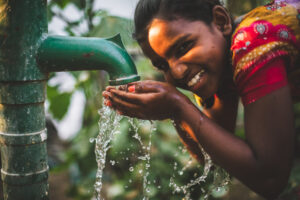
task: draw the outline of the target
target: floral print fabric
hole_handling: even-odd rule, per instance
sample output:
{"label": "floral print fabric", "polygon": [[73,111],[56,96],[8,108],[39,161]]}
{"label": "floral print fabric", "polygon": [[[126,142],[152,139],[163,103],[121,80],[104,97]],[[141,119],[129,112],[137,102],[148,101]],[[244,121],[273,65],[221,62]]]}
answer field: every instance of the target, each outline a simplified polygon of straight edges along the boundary
{"label": "floral print fabric", "polygon": [[234,79],[241,97],[244,105],[254,102],[263,96],[289,83],[292,90],[292,95],[295,100],[300,100],[300,67],[298,62],[300,55],[300,0],[276,0],[269,4],[257,8],[246,14],[241,22],[236,29],[232,37],[232,43],[231,47],[234,72]]}

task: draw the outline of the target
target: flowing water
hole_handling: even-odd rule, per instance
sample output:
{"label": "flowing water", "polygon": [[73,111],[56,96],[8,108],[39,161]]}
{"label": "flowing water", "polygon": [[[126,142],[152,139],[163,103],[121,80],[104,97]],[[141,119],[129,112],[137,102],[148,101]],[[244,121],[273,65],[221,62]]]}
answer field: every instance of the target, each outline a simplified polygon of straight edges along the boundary
{"label": "flowing water", "polygon": [[[151,139],[152,133],[156,130],[155,125],[153,122],[149,121],[133,119],[134,118],[128,118],[128,121],[131,126],[134,130],[134,133],[133,138],[137,140],[140,144],[142,148],[143,151],[142,156],[138,156],[138,159],[144,161],[145,163],[144,167],[143,182],[143,200],[148,200],[150,191],[149,187],[150,182],[148,181],[149,171],[150,166],[151,166],[150,162],[151,144],[152,146]],[[143,126],[149,126],[150,124],[150,131],[149,140],[148,144],[144,144],[141,138],[138,133],[139,126],[137,126],[141,124]],[[143,174],[143,170],[139,170],[139,173]],[[134,121],[137,120],[136,122]]]}
{"label": "flowing water", "polygon": [[[116,134],[119,133],[120,122],[123,117],[108,107],[103,105],[99,112],[100,117],[99,124],[99,135],[95,138],[91,138],[89,142],[95,142],[95,148],[96,160],[98,168],[96,174],[96,180],[94,185],[95,191],[96,200],[106,200],[101,197],[103,170],[105,168],[107,151],[111,148],[111,142]],[[207,199],[214,189],[218,192],[228,184],[229,180],[228,174],[221,168],[213,165],[209,155],[205,152],[201,146],[199,146],[204,156],[204,166],[202,175],[192,180],[185,185],[178,185],[175,181],[176,177],[175,174],[171,177],[169,186],[173,189],[173,193],[180,193],[184,194],[184,200],[190,200],[191,188],[196,185],[199,185],[203,194],[202,199]],[[144,167],[137,172],[143,176],[143,196],[142,200],[149,200],[150,186],[150,181],[148,181],[149,171],[150,167],[151,139],[152,132],[156,130],[155,124],[150,121],[140,120],[128,118],[129,123],[134,132],[133,137],[140,144],[142,153],[137,158],[144,162]],[[144,142],[138,132],[140,124],[150,126],[149,143]],[[174,170],[180,177],[193,161],[191,159],[182,169],[178,169],[178,164],[174,162]],[[201,185],[205,183],[209,174],[213,175],[213,187],[205,190]],[[132,172],[136,169],[132,166],[129,167],[129,172]],[[113,160],[109,160],[111,165],[115,165],[117,162]],[[130,184],[131,179],[129,181]]]}
{"label": "flowing water", "polygon": [[[192,200],[190,196],[191,196],[191,188],[196,185],[200,186],[203,196],[202,194],[201,199],[206,200],[211,194],[214,191],[218,192],[226,186],[227,186],[230,180],[229,174],[226,171],[219,167],[213,164],[211,159],[209,155],[205,152],[203,148],[199,145],[199,147],[204,157],[204,163],[203,172],[201,176],[197,177],[195,173],[196,178],[192,180],[188,183],[186,185],[182,185],[180,186],[176,184],[174,179],[176,178],[174,174],[170,179],[170,183],[169,186],[174,189],[173,190],[173,194],[176,193],[182,193],[185,195],[184,196],[183,200]],[[192,160],[190,160],[181,170],[177,170],[177,163],[174,163],[174,169],[181,177],[184,173],[184,172],[189,166],[192,162]],[[213,175],[213,181],[212,186],[214,187],[211,187],[206,190],[202,187],[201,186],[206,182],[209,175]]]}
{"label": "flowing water", "polygon": [[[182,186],[178,186],[175,182],[173,176],[170,180],[170,187],[174,188],[173,189],[173,193],[178,193],[182,192],[185,196],[184,200],[189,200],[190,198],[190,189],[191,187],[201,183],[201,182],[205,182],[208,175],[212,166],[212,162],[209,155],[205,152],[201,146],[199,146],[204,156],[204,167],[203,174],[199,177],[195,179],[190,181],[191,182],[187,184]],[[179,171],[179,174],[182,175],[184,170],[185,169],[183,169]],[[178,165],[176,165],[175,164],[174,169],[176,169],[175,167]],[[206,198],[205,196],[204,198]]]}
{"label": "flowing water", "polygon": [[113,110],[106,106],[102,106],[102,109],[99,110],[100,119],[99,122],[99,133],[97,137],[96,138],[92,138],[91,137],[90,142],[95,142],[95,151],[97,166],[98,168],[96,174],[96,180],[94,185],[96,198],[98,200],[104,200],[100,195],[102,187],[102,184],[103,170],[105,166],[106,160],[106,156],[107,152],[111,146],[111,142],[115,134],[117,134],[120,123],[119,123],[122,117],[114,112]]}

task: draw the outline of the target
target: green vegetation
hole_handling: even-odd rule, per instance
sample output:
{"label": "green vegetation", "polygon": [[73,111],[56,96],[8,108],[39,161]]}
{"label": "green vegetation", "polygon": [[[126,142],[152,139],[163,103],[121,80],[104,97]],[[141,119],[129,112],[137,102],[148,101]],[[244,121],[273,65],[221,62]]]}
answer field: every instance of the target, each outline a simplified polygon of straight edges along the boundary
{"label": "green vegetation", "polygon": [[[89,139],[97,136],[99,116],[97,110],[101,108],[102,102],[101,94],[107,83],[107,73],[100,71],[86,71],[82,72],[68,72],[77,81],[72,91],[62,92],[59,85],[47,87],[48,94],[49,112],[55,120],[62,120],[68,110],[72,96],[77,90],[84,93],[86,100],[84,107],[83,122],[81,130],[68,143],[68,148],[63,152],[59,152],[64,161],[54,166],[51,170],[51,175],[62,172],[70,174],[71,187],[66,191],[66,195],[73,199],[88,200],[93,196],[96,168],[94,149],[94,143],[90,143]],[[148,125],[140,126],[139,133],[144,144],[148,144],[151,136],[152,145],[150,166],[148,179],[150,192],[149,197],[154,200],[167,199],[183,199],[183,194],[174,194],[173,189],[169,187],[171,177],[174,177],[176,183],[183,186],[202,173],[202,167],[194,160],[189,155],[180,142],[175,130],[170,120],[156,122],[157,129],[151,132]],[[143,57],[136,43],[131,37],[133,24],[131,20],[109,15],[106,11],[101,10],[97,11],[93,10],[92,6],[95,0],[51,0],[48,5],[48,15],[49,23],[54,17],[58,17],[67,23],[65,30],[69,35],[95,37],[110,37],[120,32],[126,48],[134,59],[142,79],[150,79],[163,80],[162,76],[159,71],[153,69],[149,61]],[[120,133],[116,136],[108,153],[103,181],[103,195],[107,200],[112,199],[142,199],[143,191],[143,177],[138,170],[144,169],[146,162],[137,157],[144,155],[145,151],[137,140],[133,138],[134,131],[126,118],[121,121]],[[266,1],[251,0],[235,1],[225,1],[229,9],[237,16]],[[83,13],[79,20],[71,21],[65,17],[61,11],[72,3]],[[238,117],[237,135],[243,138],[243,115],[241,110]],[[201,194],[200,186],[195,186],[192,190],[192,199],[198,199]],[[88,26],[88,31],[78,34],[79,26],[85,22]],[[202,187],[209,188],[213,182],[211,176]],[[221,197],[226,191],[213,192],[213,198]],[[193,100],[193,95],[183,90],[183,92]],[[183,175],[180,171],[186,166]],[[128,169],[133,166],[134,171]]]}

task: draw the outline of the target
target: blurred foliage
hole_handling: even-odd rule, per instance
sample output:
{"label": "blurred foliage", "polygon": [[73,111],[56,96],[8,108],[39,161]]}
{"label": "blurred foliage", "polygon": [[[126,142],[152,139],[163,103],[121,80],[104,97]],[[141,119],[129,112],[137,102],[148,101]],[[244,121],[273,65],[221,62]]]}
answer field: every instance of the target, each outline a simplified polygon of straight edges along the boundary
{"label": "blurred foliage", "polygon": [[[82,72],[68,72],[74,78],[76,83],[73,89],[67,92],[60,90],[60,85],[49,85],[47,89],[49,107],[48,111],[55,120],[61,120],[67,113],[72,96],[77,90],[84,93],[86,101],[84,108],[82,127],[75,137],[68,141],[69,147],[64,154],[65,161],[51,170],[52,173],[63,171],[70,172],[71,187],[67,193],[71,198],[80,200],[91,199],[94,194],[94,187],[96,168],[94,149],[94,143],[90,143],[88,139],[97,137],[99,116],[98,111],[102,104],[101,92],[107,84],[107,74],[102,71],[86,71]],[[139,127],[138,131],[145,146],[149,144],[151,135],[151,158],[147,184],[150,190],[148,195],[152,200],[169,199],[183,199],[183,193],[176,194],[169,185],[172,176],[178,185],[185,185],[202,173],[202,166],[192,159],[180,142],[172,123],[168,120],[156,122],[156,129],[151,131],[149,125],[135,122]],[[139,74],[143,80],[148,79],[163,80],[163,76],[159,71],[152,68],[151,64],[142,54],[136,43],[131,37],[133,25],[131,20],[109,15],[105,10],[93,10],[94,0],[50,0],[48,4],[48,16],[49,22],[56,16],[66,23],[64,31],[69,35],[107,38],[120,33],[126,48],[133,58],[137,66]],[[138,157],[145,155],[146,151],[134,137],[134,129],[125,117],[121,122],[120,133],[114,139],[107,156],[107,162],[104,172],[102,193],[105,199],[142,199],[143,193],[143,178],[146,162]],[[255,0],[248,1],[244,0],[237,1],[229,0],[225,2],[229,9],[236,16],[244,13],[257,5],[266,2]],[[200,188],[209,189],[213,181],[209,176],[207,183],[192,187],[191,198],[197,200],[202,192]],[[79,10],[80,17],[73,21],[67,18],[63,10],[72,4]],[[237,134],[243,138],[243,111],[239,110]],[[212,199],[220,197],[227,191],[214,191]],[[88,30],[83,32],[77,31],[83,23],[88,24]],[[186,91],[181,91],[193,100],[193,95]],[[128,170],[133,166],[133,171]],[[138,172],[143,169],[143,173]]]}
{"label": "blurred foliage", "polygon": [[248,12],[252,9],[260,5],[262,5],[266,4],[270,2],[270,0],[239,0],[241,1],[235,0],[226,0],[225,3],[226,6],[231,13],[234,17],[237,17],[244,14]]}

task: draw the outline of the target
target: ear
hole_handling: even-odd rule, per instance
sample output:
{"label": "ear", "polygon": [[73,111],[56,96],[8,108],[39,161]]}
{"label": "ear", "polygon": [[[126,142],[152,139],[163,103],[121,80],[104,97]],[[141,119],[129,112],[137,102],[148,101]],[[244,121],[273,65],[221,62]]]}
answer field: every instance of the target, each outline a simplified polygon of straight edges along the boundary
{"label": "ear", "polygon": [[218,5],[214,7],[212,11],[213,17],[213,22],[217,27],[223,34],[225,36],[230,36],[232,32],[233,28],[232,27],[232,20],[229,13],[228,12],[224,7]]}

